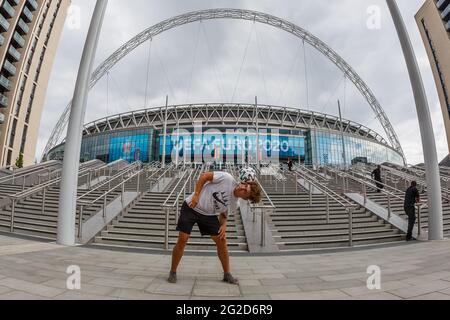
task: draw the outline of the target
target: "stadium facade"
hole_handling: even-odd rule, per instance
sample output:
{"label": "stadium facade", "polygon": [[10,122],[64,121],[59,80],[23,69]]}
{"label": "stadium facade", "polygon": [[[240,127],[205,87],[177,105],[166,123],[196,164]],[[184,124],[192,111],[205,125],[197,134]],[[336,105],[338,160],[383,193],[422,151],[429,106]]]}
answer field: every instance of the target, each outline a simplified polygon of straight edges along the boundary
{"label": "stadium facade", "polygon": [[[123,159],[131,162],[136,161],[149,162],[162,160],[164,139],[166,147],[165,154],[166,162],[209,163],[257,163],[259,154],[259,163],[270,163],[283,162],[289,159],[310,165],[339,165],[348,164],[358,162],[379,163],[388,162],[400,164],[404,163],[402,156],[390,146],[384,138],[374,131],[360,124],[347,120],[340,121],[337,117],[321,113],[297,109],[264,105],[259,106],[242,104],[190,104],[146,109],[107,117],[84,125],[80,158],[81,162],[97,159],[107,162]],[[45,157],[49,160],[62,160],[64,155],[64,142],[52,149]],[[165,123],[167,130],[164,138],[164,129]]]}

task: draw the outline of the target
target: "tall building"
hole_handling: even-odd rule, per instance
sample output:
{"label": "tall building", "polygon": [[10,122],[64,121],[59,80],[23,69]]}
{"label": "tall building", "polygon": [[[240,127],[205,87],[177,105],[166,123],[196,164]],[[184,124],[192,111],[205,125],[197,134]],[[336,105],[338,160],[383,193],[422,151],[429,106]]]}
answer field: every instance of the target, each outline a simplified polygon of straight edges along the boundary
{"label": "tall building", "polygon": [[426,0],[424,4],[415,16],[430,62],[434,76],[440,100],[446,131],[449,152],[450,154],[450,0]]}
{"label": "tall building", "polygon": [[22,152],[25,166],[34,163],[36,147],[42,111],[50,74],[59,40],[63,27],[70,0],[0,0],[0,145],[0,167],[14,165],[18,157]]}

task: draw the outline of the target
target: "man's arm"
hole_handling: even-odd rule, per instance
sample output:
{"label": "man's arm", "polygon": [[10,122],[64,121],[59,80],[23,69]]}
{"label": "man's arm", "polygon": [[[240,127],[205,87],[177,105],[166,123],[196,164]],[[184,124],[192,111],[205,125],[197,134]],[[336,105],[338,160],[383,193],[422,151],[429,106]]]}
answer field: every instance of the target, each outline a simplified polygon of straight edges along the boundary
{"label": "man's arm", "polygon": [[196,184],[194,195],[190,204],[188,205],[192,208],[194,208],[197,206],[203,186],[208,182],[212,182],[213,181],[214,173],[212,172],[207,172],[202,174],[201,174]]}

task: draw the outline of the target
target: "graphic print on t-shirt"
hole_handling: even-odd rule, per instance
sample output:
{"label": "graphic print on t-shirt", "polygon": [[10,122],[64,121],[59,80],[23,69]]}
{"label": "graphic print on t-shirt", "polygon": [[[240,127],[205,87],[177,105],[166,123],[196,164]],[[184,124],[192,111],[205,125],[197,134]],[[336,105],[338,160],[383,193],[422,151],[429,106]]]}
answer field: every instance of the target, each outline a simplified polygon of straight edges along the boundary
{"label": "graphic print on t-shirt", "polygon": [[228,199],[226,195],[226,192],[214,192],[212,195],[214,199],[214,205],[216,209],[216,210],[220,210],[221,208],[219,205],[219,203],[223,205],[221,206],[227,207],[228,205]]}

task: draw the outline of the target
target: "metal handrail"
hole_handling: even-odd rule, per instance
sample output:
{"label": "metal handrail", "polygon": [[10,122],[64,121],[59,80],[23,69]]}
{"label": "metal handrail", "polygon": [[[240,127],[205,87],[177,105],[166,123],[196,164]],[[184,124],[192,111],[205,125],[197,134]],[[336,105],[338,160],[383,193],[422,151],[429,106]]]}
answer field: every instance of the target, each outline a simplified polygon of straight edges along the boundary
{"label": "metal handrail", "polygon": [[[62,178],[60,177],[50,181],[48,181],[45,183],[37,186],[17,193],[12,195],[8,195],[9,198],[12,198],[18,200],[35,194],[39,192],[43,189],[45,189],[54,185],[60,182]],[[90,170],[80,171],[78,178],[79,179],[88,175]]]}
{"label": "metal handrail", "polygon": [[189,170],[185,170],[177,183],[174,187],[170,194],[169,195],[165,200],[163,204],[162,205],[163,207],[168,205],[168,203],[167,203],[170,199],[176,190],[179,185],[183,180],[187,172],[188,174]]}
{"label": "metal handrail", "polygon": [[[46,182],[45,184],[22,191],[13,195],[7,195],[12,201],[11,205],[10,228],[10,232],[14,232],[14,228],[15,208],[16,203],[22,199],[29,197],[42,191],[43,192],[41,209],[41,213],[43,214],[45,205],[46,189],[50,187],[59,183],[62,178],[57,178],[50,182]],[[80,172],[78,176],[79,179],[85,176],[90,174],[90,169]]]}
{"label": "metal handrail", "polygon": [[325,195],[326,203],[326,223],[329,224],[330,222],[330,198],[334,200],[345,209],[348,214],[349,222],[348,221],[349,229],[349,246],[353,246],[353,214],[357,206],[356,204],[352,203],[331,189],[327,186],[317,181],[315,181],[305,173],[296,170],[290,172],[296,176],[294,177],[296,186],[298,185],[297,176],[300,176],[308,183],[309,187],[309,197],[310,205],[312,205],[312,186],[320,191]]}
{"label": "metal handrail", "polygon": [[[103,198],[103,217],[106,218],[107,196],[121,186],[121,195],[122,209],[124,206],[124,202],[125,184],[136,176],[138,177],[143,171],[143,169],[138,170],[140,171],[135,172],[129,177],[100,196],[99,196],[93,200],[89,201],[85,200],[77,200],[77,205],[80,204],[78,231],[79,238],[81,238],[82,232],[83,210],[85,206],[91,206]],[[139,185],[139,181],[138,179],[137,190],[138,195],[140,191]]]}
{"label": "metal handrail", "polygon": [[[280,170],[279,167],[273,166],[267,166],[267,168],[274,174],[269,174],[271,181],[271,182],[275,182],[275,190],[278,191],[278,183],[281,183],[283,188],[283,194],[285,193],[286,187],[286,183],[288,179],[286,177]],[[251,166],[257,173],[257,175],[262,176],[261,171],[257,166],[252,164]]]}
{"label": "metal handrail", "polygon": [[[429,204],[425,201],[426,202],[422,201],[420,203],[416,203],[418,219],[417,218],[418,228],[418,235],[422,234],[421,233],[421,209],[426,208]],[[388,197],[388,220],[390,219],[392,214],[390,197],[393,197],[398,199],[402,201],[402,203],[405,199],[395,194],[381,189],[380,192],[387,195]],[[366,181],[353,177],[350,175],[346,173],[343,174],[347,176],[347,177],[359,183],[364,185],[364,191],[363,189],[364,197],[364,203],[366,203],[367,199],[366,186],[369,186],[373,188],[377,188],[375,187],[377,186],[371,185]],[[389,186],[388,187],[397,191],[401,192],[402,191],[396,189]],[[378,181],[371,179],[369,179],[377,182],[379,182]],[[400,218],[402,218],[397,215],[396,216]]]}
{"label": "metal handrail", "polygon": [[316,178],[322,180],[328,181],[329,180],[325,177],[321,175],[315,171],[310,169],[305,165],[297,166],[299,165],[293,165],[293,169],[296,170],[297,168],[305,171],[312,175]]}
{"label": "metal handrail", "polygon": [[[162,174],[158,177],[158,181],[163,175],[164,177],[166,173],[174,169],[174,164],[172,163],[163,168],[159,168],[164,170]],[[146,181],[152,181],[150,180],[154,179],[152,174],[151,176],[146,179]],[[156,171],[158,172],[161,170]]]}
{"label": "metal handrail", "polygon": [[[402,179],[406,181],[416,181],[419,186],[420,186],[422,191],[426,191],[424,190],[427,189],[427,181],[422,178],[415,176],[387,166],[381,166],[384,168],[389,172],[396,175]],[[441,197],[445,199],[446,201],[450,202],[450,189],[445,187],[441,186]],[[442,177],[440,178],[446,182],[447,182],[450,180]]]}
{"label": "metal handrail", "polygon": [[[22,173],[16,174],[17,168],[16,170],[12,170],[12,174],[11,176],[7,176],[0,178],[0,183],[4,183],[13,180],[13,184],[16,179],[24,178],[23,179],[32,175],[38,174],[43,171],[48,171],[50,167],[55,165],[60,162],[55,161],[54,162],[44,165],[46,166],[43,165],[31,171],[27,171]],[[22,169],[27,170],[27,167]],[[13,169],[13,166],[9,166],[12,167]]]}
{"label": "metal handrail", "polygon": [[[362,192],[363,194],[364,200],[364,204],[366,204],[367,200],[367,186],[371,187],[372,188],[376,188],[376,186],[367,181],[363,180],[364,179],[357,178],[345,172],[341,172],[330,170],[330,171],[336,173],[334,174],[339,175],[341,176],[343,180],[343,184],[345,185],[345,179],[348,178],[360,184],[363,188]],[[388,219],[389,221],[392,215],[391,202],[391,197],[396,198],[401,200],[401,201],[405,200],[403,198],[394,193],[381,189],[380,192],[386,195],[387,195],[388,205]]]}
{"label": "metal handrail", "polygon": [[[184,179],[185,181],[178,193],[177,197],[175,199],[172,204],[168,204],[164,203],[163,206],[174,208],[176,207],[176,213],[178,212],[179,197],[183,194],[185,198],[186,185],[187,187],[187,185],[196,174],[198,170],[198,168],[197,168],[193,170],[187,170],[184,172],[190,172],[187,178],[186,178],[180,179],[180,180],[174,188],[174,192],[178,187],[180,182],[184,181],[182,180]],[[170,200],[170,196],[169,198],[166,200]],[[178,217],[178,214],[175,216]],[[177,223],[177,218],[176,221]]]}
{"label": "metal handrail", "polygon": [[[265,227],[265,220],[267,214],[272,214],[276,211],[276,207],[273,202],[270,198],[259,179],[256,177],[256,181],[261,189],[262,193],[269,204],[262,204],[263,202],[262,200],[260,203],[254,204],[247,200],[247,204],[250,209],[251,213],[253,216],[253,222],[256,223],[256,213],[259,208],[261,216],[261,240],[260,245],[265,247],[265,242],[266,238],[265,233],[266,232]],[[232,174],[236,180],[237,178],[235,174],[236,172],[234,165],[230,165],[231,174]],[[256,165],[252,165],[257,173],[261,172]]]}
{"label": "metal handrail", "polygon": [[305,181],[312,185],[320,191],[325,194],[328,194],[332,199],[336,201],[342,206],[346,207],[353,206],[357,206],[327,186],[319,182],[314,180],[309,176],[300,171],[293,171],[291,172],[297,176],[300,175]]}
{"label": "metal handrail", "polygon": [[165,212],[165,236],[164,247],[167,251],[169,248],[169,225],[170,211],[175,209],[178,204],[179,196],[179,194],[176,199],[176,204],[171,204],[173,205],[168,204],[168,202],[181,183],[185,178],[186,174],[189,173],[189,175],[185,182],[184,187],[189,180],[189,176],[195,171],[191,169],[186,169],[183,173],[176,185],[173,189],[172,191],[161,206]]}
{"label": "metal handrail", "polygon": [[[364,173],[356,171],[354,170],[356,169],[350,169],[350,171],[353,175],[354,174],[358,175],[362,177],[362,179],[368,180],[373,183],[375,183],[375,185],[373,188],[378,188],[376,185],[376,184],[379,184],[383,186],[383,188],[392,190],[393,192],[402,193],[400,194],[404,193],[404,191],[391,186],[381,181],[376,180],[368,177],[364,175]],[[368,174],[367,171],[366,174]]]}
{"label": "metal handrail", "polygon": [[138,162],[135,162],[122,169],[121,171],[117,173],[106,181],[99,184],[94,188],[77,197],[77,201],[87,196],[105,186],[108,185],[108,189],[111,189],[111,182],[120,177],[121,177],[123,181],[124,175],[128,174],[132,171],[136,170],[137,169],[141,169],[142,163]]}

